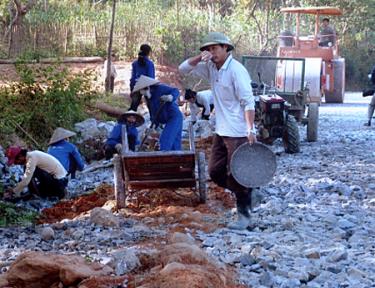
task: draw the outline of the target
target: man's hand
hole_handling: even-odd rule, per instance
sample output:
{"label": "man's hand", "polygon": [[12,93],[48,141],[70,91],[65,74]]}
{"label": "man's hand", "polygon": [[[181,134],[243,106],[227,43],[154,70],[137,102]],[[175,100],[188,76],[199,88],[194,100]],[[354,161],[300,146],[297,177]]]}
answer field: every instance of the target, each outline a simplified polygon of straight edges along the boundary
{"label": "man's hand", "polygon": [[257,132],[256,134],[256,129],[254,128],[248,128],[247,135],[248,133],[247,139],[248,137],[248,141],[250,145],[254,144],[257,140],[256,136]]}
{"label": "man's hand", "polygon": [[119,143],[115,145],[115,149],[117,152],[117,153],[121,155],[122,151],[122,145],[123,144]]}
{"label": "man's hand", "polygon": [[161,101],[164,102],[172,102],[173,100],[173,96],[171,95],[162,95],[160,98]]}
{"label": "man's hand", "polygon": [[211,61],[212,55],[211,53],[207,51],[203,51],[200,55],[201,57],[201,61],[208,62],[210,59]]}
{"label": "man's hand", "polygon": [[248,137],[248,141],[250,145],[255,144],[253,143],[257,142],[257,139],[255,134],[250,134],[252,133],[248,134],[247,139]]}

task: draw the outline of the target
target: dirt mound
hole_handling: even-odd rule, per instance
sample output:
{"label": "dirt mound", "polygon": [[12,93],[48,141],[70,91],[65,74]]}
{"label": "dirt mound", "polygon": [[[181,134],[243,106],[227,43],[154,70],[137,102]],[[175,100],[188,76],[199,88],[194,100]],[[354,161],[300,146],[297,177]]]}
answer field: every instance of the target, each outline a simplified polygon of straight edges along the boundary
{"label": "dirt mound", "polygon": [[[233,277],[233,273],[230,268],[228,269],[209,256],[201,249],[196,245],[189,243],[177,241],[177,242],[170,242],[162,248],[153,257],[141,259],[142,266],[148,268],[136,276],[140,280],[137,287],[148,288],[163,287],[168,288],[172,288],[210,287],[214,288],[219,287],[225,288],[244,287],[235,284]],[[130,287],[132,287],[132,283],[129,281]]]}
{"label": "dirt mound", "polygon": [[109,200],[114,199],[114,195],[113,188],[108,185],[102,185],[97,188],[92,194],[81,196],[77,198],[69,200],[59,202],[53,207],[44,209],[41,214],[38,220],[38,224],[49,223],[53,223],[58,222],[64,219],[72,219],[83,213],[91,210],[96,207],[101,207]]}
{"label": "dirt mound", "polygon": [[158,206],[169,205],[184,206],[188,206],[193,207],[199,205],[199,196],[195,192],[194,188],[162,189],[149,189],[135,190],[128,194],[128,202],[131,208],[136,209],[134,210],[139,211],[144,208],[148,208],[151,209]]}

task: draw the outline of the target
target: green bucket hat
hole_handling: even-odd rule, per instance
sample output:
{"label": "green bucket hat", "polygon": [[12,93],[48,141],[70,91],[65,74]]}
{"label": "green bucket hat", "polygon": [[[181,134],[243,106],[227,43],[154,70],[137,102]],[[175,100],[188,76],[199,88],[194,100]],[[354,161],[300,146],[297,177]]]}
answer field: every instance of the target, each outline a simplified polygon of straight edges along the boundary
{"label": "green bucket hat", "polygon": [[223,44],[228,45],[228,51],[230,51],[234,49],[234,47],[230,40],[227,36],[220,32],[210,32],[204,37],[202,43],[203,43],[200,48],[200,51],[202,51],[206,50],[207,47],[212,45]]}

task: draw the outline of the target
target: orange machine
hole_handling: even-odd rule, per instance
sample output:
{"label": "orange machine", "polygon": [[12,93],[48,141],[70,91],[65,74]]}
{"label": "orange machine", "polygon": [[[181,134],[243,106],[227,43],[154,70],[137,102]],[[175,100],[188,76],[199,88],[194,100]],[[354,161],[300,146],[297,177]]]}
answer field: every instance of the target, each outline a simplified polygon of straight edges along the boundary
{"label": "orange machine", "polygon": [[[279,37],[279,45],[277,53],[277,57],[302,58],[306,58],[306,70],[305,68],[306,81],[310,90],[311,102],[320,102],[321,97],[325,95],[325,102],[330,103],[343,103],[344,99],[345,81],[345,60],[339,56],[339,51],[338,42],[335,35],[329,35],[335,38],[329,45],[322,46],[318,44],[320,39],[319,30],[320,15],[342,15],[341,9],[333,7],[308,7],[304,8],[300,7],[292,8],[282,8],[280,12],[289,13],[296,13],[296,26],[295,35],[283,32]],[[314,35],[304,36],[300,36],[300,14],[311,14],[315,15],[315,28]],[[285,76],[294,77],[292,72],[287,69],[279,69],[287,75],[276,75],[276,82],[280,79],[285,79]],[[283,83],[275,83],[279,86],[283,86]]]}

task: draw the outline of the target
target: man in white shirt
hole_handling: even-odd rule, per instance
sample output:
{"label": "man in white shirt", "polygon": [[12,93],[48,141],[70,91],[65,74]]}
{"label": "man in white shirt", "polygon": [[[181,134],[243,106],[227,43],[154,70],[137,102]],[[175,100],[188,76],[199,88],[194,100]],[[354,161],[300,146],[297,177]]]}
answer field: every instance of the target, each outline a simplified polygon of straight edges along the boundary
{"label": "man in white shirt", "polygon": [[256,133],[254,125],[255,108],[255,103],[250,84],[251,80],[249,75],[246,69],[243,65],[233,58],[230,51],[235,48],[227,36],[218,32],[211,32],[205,38],[200,48],[201,53],[184,61],[179,67],[180,72],[184,74],[191,73],[209,81],[213,95],[214,101],[216,121],[216,129],[213,141],[212,153],[209,162],[209,171],[211,179],[220,186],[229,189],[235,193],[236,199],[238,220],[228,225],[229,228],[241,230],[246,229],[250,223],[251,195],[251,190],[240,185],[231,175],[229,166],[232,154],[240,145],[247,142],[253,144],[256,140]]}
{"label": "man in white shirt", "polygon": [[[25,187],[29,187],[30,192],[35,193],[42,197],[51,197],[55,196],[61,199],[65,196],[65,189],[68,183],[67,172],[60,162],[53,156],[41,151],[33,151],[29,152],[25,149],[15,146],[7,148],[6,154],[8,161],[8,166],[15,164],[18,165],[25,165],[25,172],[22,179],[13,189],[9,189],[8,193],[12,194],[16,197],[19,197],[22,191]],[[34,181],[36,177],[37,181]]]}
{"label": "man in white shirt", "polygon": [[190,89],[186,89],[185,94],[185,100],[189,102],[189,106],[191,115],[191,120],[194,124],[197,120],[197,115],[200,111],[200,108],[203,108],[201,118],[204,120],[209,120],[210,114],[214,108],[212,91],[210,90],[205,90],[197,92],[194,91]]}

